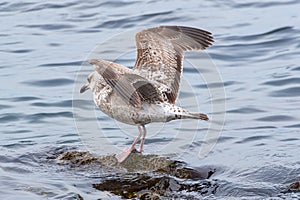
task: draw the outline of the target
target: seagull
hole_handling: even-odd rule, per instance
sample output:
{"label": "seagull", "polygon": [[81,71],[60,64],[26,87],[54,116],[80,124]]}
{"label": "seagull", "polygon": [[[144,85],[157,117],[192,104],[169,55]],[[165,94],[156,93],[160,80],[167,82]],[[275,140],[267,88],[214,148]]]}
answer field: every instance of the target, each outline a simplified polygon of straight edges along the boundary
{"label": "seagull", "polygon": [[149,28],[138,32],[135,37],[137,52],[136,61],[133,70],[113,62],[100,59],[91,59],[87,61],[94,66],[95,71],[90,74],[87,79],[88,82],[80,89],[80,94],[90,89],[93,94],[93,99],[98,108],[105,114],[118,121],[138,127],[139,134],[128,149],[126,148],[115,156],[119,163],[123,162],[130,154],[134,150],[137,143],[141,139],[138,152],[142,153],[145,140],[146,132],[145,125],[154,122],[168,122],[172,120],[183,119],[192,119],[209,120],[207,114],[191,112],[185,109],[175,105],[178,94],[183,65],[183,57],[185,51],[198,50],[203,50],[210,46],[214,41],[210,32],[196,28],[181,26],[158,26],[160,27]]}

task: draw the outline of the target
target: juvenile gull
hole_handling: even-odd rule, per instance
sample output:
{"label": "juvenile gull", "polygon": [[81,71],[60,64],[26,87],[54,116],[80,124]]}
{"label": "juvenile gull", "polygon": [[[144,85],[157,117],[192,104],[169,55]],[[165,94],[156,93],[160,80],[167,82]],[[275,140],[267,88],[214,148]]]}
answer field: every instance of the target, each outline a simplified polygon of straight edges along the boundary
{"label": "juvenile gull", "polygon": [[195,28],[179,26],[161,26],[143,30],[135,35],[136,40],[137,54],[135,66],[132,70],[119,64],[104,60],[98,59],[92,59],[87,61],[96,69],[88,77],[88,82],[81,88],[80,93],[82,93],[89,89],[93,91],[93,100],[100,110],[109,116],[121,122],[137,126],[139,130],[139,134],[130,147],[115,155],[119,162],[123,162],[135,148],[136,143],[141,139],[140,145],[138,151],[142,152],[146,134],[146,130],[145,125],[152,122],[167,122],[172,120],[189,118],[194,119],[208,120],[208,116],[201,113],[194,113],[174,105],[177,98],[182,70],[184,52],[191,50],[200,50],[209,47],[213,42],[213,38],[210,32]]}

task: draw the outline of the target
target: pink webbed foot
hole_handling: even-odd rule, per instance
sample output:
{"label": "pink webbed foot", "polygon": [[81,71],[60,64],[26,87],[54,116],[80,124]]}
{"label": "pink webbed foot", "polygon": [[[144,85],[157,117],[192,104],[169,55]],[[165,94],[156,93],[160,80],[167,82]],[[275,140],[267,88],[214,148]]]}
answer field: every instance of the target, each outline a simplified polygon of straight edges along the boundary
{"label": "pink webbed foot", "polygon": [[138,152],[141,153],[142,153],[143,150],[144,140],[145,142],[146,130],[144,125],[142,126],[137,127],[139,128],[139,132],[140,132],[137,138],[135,139],[130,148],[125,148],[124,150],[117,154],[115,156],[119,163],[120,163],[126,160],[130,154],[131,154],[134,149],[135,151],[135,146],[142,135],[142,138],[140,146]]}
{"label": "pink webbed foot", "polygon": [[133,150],[130,148],[125,148],[124,150],[115,155],[115,157],[118,161],[120,163],[126,160]]}

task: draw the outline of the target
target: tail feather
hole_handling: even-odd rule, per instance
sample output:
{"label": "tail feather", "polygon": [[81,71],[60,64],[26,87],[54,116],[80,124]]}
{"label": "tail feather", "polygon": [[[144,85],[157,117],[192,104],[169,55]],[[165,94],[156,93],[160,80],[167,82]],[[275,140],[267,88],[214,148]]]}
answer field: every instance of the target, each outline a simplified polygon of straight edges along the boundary
{"label": "tail feather", "polygon": [[182,117],[183,118],[184,118],[199,119],[207,121],[208,119],[209,121],[209,117],[205,114],[201,113],[185,113],[187,114],[183,114]]}
{"label": "tail feather", "polygon": [[190,113],[190,114],[193,118],[198,119],[205,120],[205,121],[209,120],[209,118],[206,114],[200,113]]}
{"label": "tail feather", "polygon": [[191,112],[183,108],[173,105],[168,108],[167,109],[167,121],[169,121],[179,119],[198,119],[205,120],[205,121],[209,120],[209,117],[205,114],[201,113],[197,113]]}

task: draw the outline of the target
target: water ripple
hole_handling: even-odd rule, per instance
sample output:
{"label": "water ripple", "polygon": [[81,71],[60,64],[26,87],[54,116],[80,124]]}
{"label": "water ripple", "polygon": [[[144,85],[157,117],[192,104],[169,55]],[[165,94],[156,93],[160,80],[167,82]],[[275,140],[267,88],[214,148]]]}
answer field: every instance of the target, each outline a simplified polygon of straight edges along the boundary
{"label": "water ripple", "polygon": [[[299,43],[299,30],[289,26],[281,27],[263,33],[248,35],[235,35],[225,36],[221,39],[226,41],[230,41],[229,44],[221,45],[216,44],[213,48],[219,49],[221,53],[214,52],[211,54],[212,58],[225,61],[224,60],[232,62],[234,60],[235,62],[240,61],[244,61],[255,60],[255,63],[259,61],[268,61],[277,58],[279,55],[284,56],[289,56],[290,58],[292,51],[290,50],[296,48],[295,45]],[[274,46],[280,47],[274,53]],[[235,66],[240,66],[239,64]]]}
{"label": "water ripple", "polygon": [[64,78],[52,78],[54,79],[42,80],[30,81],[22,82],[25,84],[38,87],[58,87],[64,85],[73,84],[74,82],[75,81],[70,79]]}
{"label": "water ripple", "polygon": [[268,139],[272,136],[259,135],[257,136],[252,136],[245,138],[240,141],[235,142],[238,143],[246,143],[256,141],[260,141],[264,139]]}
{"label": "water ripple", "polygon": [[26,118],[31,120],[32,121],[37,121],[48,118],[53,118],[62,117],[71,118],[73,117],[73,113],[71,112],[56,112],[54,113],[38,113],[30,115],[27,115]]}
{"label": "water ripple", "polygon": [[5,114],[0,115],[0,122],[3,123],[8,123],[13,121],[17,121],[20,120],[20,115],[23,115],[19,113],[7,113]]}
{"label": "water ripple", "polygon": [[40,98],[33,96],[19,96],[21,97],[16,97],[7,99],[7,100],[15,102],[19,102],[30,101],[40,100]]}
{"label": "water ripple", "polygon": [[117,8],[119,7],[126,6],[134,4],[139,3],[138,1],[120,1],[116,0],[118,1],[106,1],[102,3],[101,3],[97,6],[102,7],[100,6],[113,7],[111,8],[117,7]]}
{"label": "water ripple", "polygon": [[274,126],[259,126],[255,125],[254,127],[250,127],[246,126],[242,128],[241,128],[235,130],[260,130],[267,129],[272,130],[278,128]]}
{"label": "water ripple", "polygon": [[74,61],[70,62],[66,62],[56,63],[52,63],[42,64],[38,66],[40,67],[56,67],[71,66],[79,66],[84,62],[82,61]]}
{"label": "water ripple", "polygon": [[292,121],[297,119],[295,118],[290,116],[284,115],[272,115],[274,116],[269,116],[256,119],[258,121],[274,122],[285,121]]}
{"label": "water ripple", "polygon": [[45,3],[38,5],[31,6],[33,7],[28,9],[23,10],[23,12],[29,12],[45,10],[52,9],[58,9],[68,7],[75,5],[77,5],[77,2],[64,2],[60,4],[54,3]]}
{"label": "water ripple", "polygon": [[294,71],[300,71],[300,67],[295,67],[297,68],[291,69]]}
{"label": "water ripple", "polygon": [[288,33],[289,34],[293,32],[291,31],[294,31],[292,26],[284,26],[286,27],[281,27],[262,33],[248,35],[236,36],[230,36],[226,37],[227,40],[232,41],[242,41],[249,42],[250,40],[255,41],[259,40],[260,39],[266,39],[270,37],[270,36],[277,35],[284,35]]}
{"label": "water ripple", "polygon": [[296,97],[300,96],[300,87],[290,87],[288,88],[279,90],[271,92],[270,95],[270,96],[275,97]]}
{"label": "water ripple", "polygon": [[241,3],[234,1],[228,1],[232,3],[230,3],[226,4],[229,5],[233,8],[251,8],[249,7],[258,8],[264,8],[276,6],[280,6],[287,5],[296,4],[299,2],[296,0],[292,0],[290,1],[279,2],[277,1],[271,1],[267,2],[255,1],[247,3]]}
{"label": "water ripple", "polygon": [[300,128],[300,124],[298,122],[297,124],[285,126],[287,128]]}
{"label": "water ripple", "polygon": [[264,85],[279,86],[293,84],[299,84],[300,82],[300,78],[289,78],[287,79],[277,80],[273,80],[267,81],[263,83]]}
{"label": "water ripple", "polygon": [[45,119],[54,118],[64,117],[62,118],[73,118],[73,113],[68,111],[64,111],[60,112],[43,112],[32,114],[14,113],[5,113],[0,115],[0,122],[3,123],[9,123],[16,122],[22,120],[28,121],[33,123],[44,122],[41,120]]}
{"label": "water ripple", "polygon": [[16,54],[25,53],[29,53],[35,50],[32,49],[21,49],[17,50],[8,50],[3,52],[14,53],[18,53]]}
{"label": "water ripple", "polygon": [[13,106],[5,105],[1,105],[0,103],[0,110],[10,108]]}
{"label": "water ripple", "polygon": [[31,104],[32,106],[43,107],[72,107],[72,100],[65,100],[63,101],[56,102],[52,103],[38,102],[36,102]]}
{"label": "water ripple", "polygon": [[164,12],[161,12],[146,14],[141,15],[133,17],[130,18],[126,17],[116,20],[109,20],[102,23],[91,28],[97,28],[95,29],[102,28],[127,28],[132,27],[134,26],[136,22],[138,22],[150,19],[155,17],[159,17],[165,15],[169,15],[173,13],[172,11],[168,11]]}
{"label": "water ripple", "polygon": [[74,25],[67,24],[63,24],[58,23],[54,24],[43,24],[27,25],[19,25],[16,27],[31,28],[37,28],[43,30],[58,30],[71,29],[75,27]]}
{"label": "water ripple", "polygon": [[237,85],[241,84],[241,82],[233,81],[227,81],[223,82],[219,82],[211,83],[207,83],[203,84],[195,85],[195,87],[200,88],[221,88],[225,86],[225,87],[233,85]]}
{"label": "water ripple", "polygon": [[103,7],[112,8],[116,8],[128,6],[133,4],[140,3],[137,1],[122,1],[116,0],[118,1],[108,1],[100,2],[97,4],[93,4],[87,3],[89,4],[83,5],[80,7],[83,9],[96,8]]}
{"label": "water ripple", "polygon": [[227,111],[229,113],[237,113],[246,114],[257,113],[266,112],[266,111],[259,109],[247,107],[242,107],[240,108]]}
{"label": "water ripple", "polygon": [[17,2],[19,3],[14,3],[8,4],[10,3],[3,4],[6,6],[1,6],[0,8],[0,12],[14,12],[22,10],[31,5],[35,5],[34,4],[33,2],[28,3],[30,2]]}

